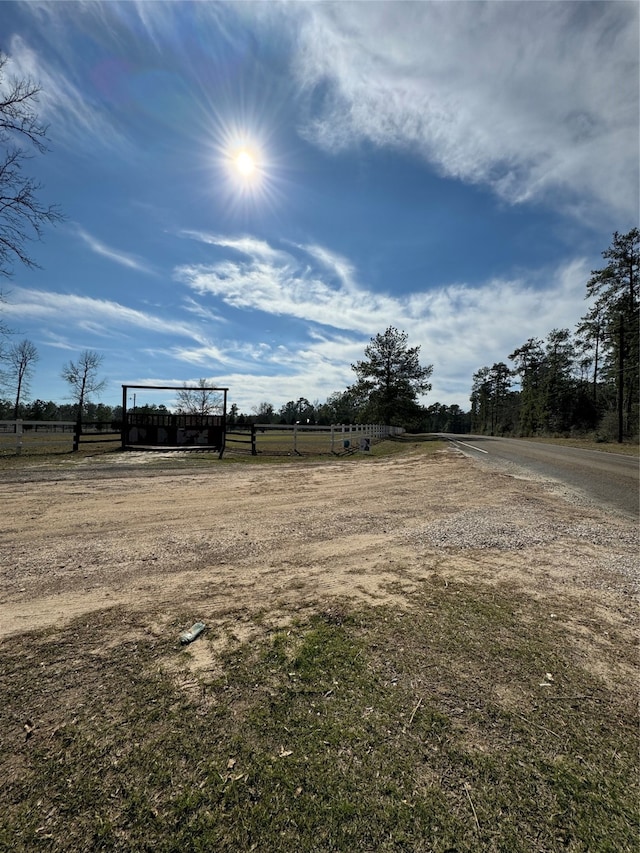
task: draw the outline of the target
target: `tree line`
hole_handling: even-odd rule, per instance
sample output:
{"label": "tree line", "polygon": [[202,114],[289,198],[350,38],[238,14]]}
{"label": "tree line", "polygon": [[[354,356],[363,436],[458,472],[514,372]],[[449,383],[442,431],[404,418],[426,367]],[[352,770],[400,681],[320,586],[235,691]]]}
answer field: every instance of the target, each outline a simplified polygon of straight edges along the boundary
{"label": "tree line", "polygon": [[602,254],[607,263],[601,269],[593,270],[586,286],[586,295],[591,304],[574,331],[564,328],[551,330],[545,339],[530,338],[507,356],[510,365],[503,361],[482,367],[474,374],[471,395],[471,430],[482,434],[535,436],[595,433],[600,439],[621,441],[638,435],[639,409],[639,330],[638,272],[640,261],[640,231],[635,228],[626,234],[614,233],[612,243]]}
{"label": "tree line", "polygon": [[[246,414],[234,402],[229,406],[228,423],[231,427],[262,423],[296,424],[384,423],[418,431],[462,428],[465,414],[456,406],[448,407],[437,404],[427,409],[419,404],[418,397],[429,390],[432,367],[419,364],[420,346],[409,347],[407,334],[389,326],[385,332],[374,336],[365,348],[364,358],[352,366],[357,378],[346,390],[332,394],[325,402],[311,402],[305,397],[286,402],[278,410],[270,402],[262,402]],[[92,402],[91,397],[103,390],[105,382],[99,375],[103,359],[99,353],[86,350],[75,360],[64,365],[60,376],[69,384],[71,404],[39,400],[24,402],[38,357],[37,350],[28,340],[9,347],[5,360],[4,385],[14,393],[11,398],[0,398],[0,419],[21,418],[28,420],[75,420],[78,425],[88,421],[118,424],[122,421],[122,407]],[[222,397],[207,379],[200,378],[196,386],[176,387],[174,413],[204,415],[221,413]],[[133,407],[138,414],[167,414],[171,411],[163,404],[146,403],[137,406],[134,398]]]}

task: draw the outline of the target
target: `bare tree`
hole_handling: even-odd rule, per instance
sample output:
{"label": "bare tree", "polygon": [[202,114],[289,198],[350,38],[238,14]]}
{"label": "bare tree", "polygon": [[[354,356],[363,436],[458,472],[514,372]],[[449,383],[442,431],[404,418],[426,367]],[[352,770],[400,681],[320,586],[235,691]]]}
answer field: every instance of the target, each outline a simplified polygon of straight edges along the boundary
{"label": "bare tree", "polygon": [[[0,360],[3,356],[4,352],[4,345],[9,335],[14,332],[0,315]],[[0,291],[0,311],[3,304],[7,301],[6,293]]]}
{"label": "bare tree", "polygon": [[[42,238],[44,225],[56,223],[64,218],[57,206],[43,206],[36,197],[42,185],[23,173],[23,163],[32,156],[31,151],[46,153],[48,126],[41,122],[34,108],[40,88],[33,80],[6,77],[6,67],[9,58],[0,51],[0,155],[0,276],[10,277],[16,260],[29,267],[38,266],[27,251],[27,243]],[[21,147],[25,143],[29,148]]]}
{"label": "bare tree", "polygon": [[61,375],[64,380],[69,383],[71,390],[71,395],[77,406],[76,422],[78,429],[81,427],[83,410],[91,395],[99,393],[106,386],[106,379],[98,380],[98,372],[103,360],[103,356],[91,350],[84,350],[76,362],[70,361],[64,366]]}
{"label": "bare tree", "polygon": [[206,379],[200,378],[195,389],[191,388],[186,385],[178,391],[176,396],[177,408],[178,413],[183,414],[193,414],[203,416],[222,413],[223,395],[218,391],[210,386]]}
{"label": "bare tree", "polygon": [[253,407],[252,410],[260,423],[271,423],[275,416],[275,412],[273,404],[272,404],[267,401],[262,401],[257,407]]}
{"label": "bare tree", "polygon": [[13,415],[14,420],[18,418],[19,406],[22,396],[29,392],[29,384],[35,364],[39,358],[38,350],[31,341],[26,339],[15,344],[9,349],[7,357],[8,367],[7,383],[15,393],[14,411]]}

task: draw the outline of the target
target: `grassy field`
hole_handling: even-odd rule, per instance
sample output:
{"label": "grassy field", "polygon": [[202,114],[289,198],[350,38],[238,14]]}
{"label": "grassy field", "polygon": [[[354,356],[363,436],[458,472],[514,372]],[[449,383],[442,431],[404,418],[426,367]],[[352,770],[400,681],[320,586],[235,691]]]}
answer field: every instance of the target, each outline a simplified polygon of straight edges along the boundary
{"label": "grassy field", "polygon": [[[117,611],[72,625],[62,633],[17,638],[4,647],[2,722],[3,807],[0,818],[0,848],[7,851],[361,851],[636,851],[638,835],[637,708],[631,685],[613,689],[584,669],[566,644],[561,623],[549,620],[547,606],[520,598],[514,609],[514,591],[444,584],[416,596],[410,609],[333,607],[281,628],[265,628],[262,641],[233,644],[222,657],[219,671],[195,677],[187,664],[188,653],[176,643],[180,622],[169,636],[128,639],[128,614]],[[100,653],[92,652],[96,633],[115,630],[121,640]],[[210,644],[220,638],[204,633],[196,642]]]}
{"label": "grassy field", "polygon": [[[250,454],[250,445],[227,445],[221,464],[237,463],[257,464],[324,459],[329,460],[336,457],[358,459],[373,458],[403,452],[413,444],[427,442],[435,447],[441,447],[442,443],[433,435],[406,436],[373,443],[370,450],[365,452],[351,448],[347,451],[336,443],[336,452],[331,453],[329,433],[309,433],[299,436],[297,442],[299,453],[294,453],[291,433],[277,432],[259,435],[257,442],[258,455],[253,458]],[[72,452],[72,436],[61,440],[60,436],[52,435],[50,443],[45,439],[33,445],[25,445],[21,454],[16,454],[13,443],[0,448],[0,470],[5,469],[27,468],[32,465],[71,465],[86,459],[102,460],[107,464],[110,456],[121,453],[121,442],[118,437],[106,438],[99,434],[82,436],[78,451]],[[199,467],[215,463],[220,464],[217,451],[203,451],[195,449],[160,452],[152,451],[133,451],[137,453],[148,453],[151,465],[183,467],[187,465]],[[175,452],[175,462],[170,462],[169,456]]]}
{"label": "grassy field", "polygon": [[[257,433],[256,440],[257,455],[264,457],[281,456],[287,458],[303,458],[313,456],[348,456],[360,454],[360,435],[345,436],[351,440],[349,448],[344,448],[341,434],[336,432],[332,443],[330,432],[300,430],[295,438],[291,429],[272,429]],[[73,434],[39,434],[32,436],[26,435],[20,457],[25,460],[37,458],[41,462],[48,458],[53,462],[56,458],[97,456],[121,451],[121,442],[119,436],[104,436],[99,433],[83,435],[79,448],[75,455],[71,453]],[[636,456],[640,455],[639,443],[598,442],[581,438],[558,438],[547,437],[524,439],[528,441],[550,443],[571,447]],[[362,453],[378,454],[381,444],[386,454],[394,442],[429,440],[435,440],[434,436],[423,435],[419,436],[407,435],[382,442],[372,442],[371,449]],[[250,453],[250,443],[239,442],[235,433],[231,436],[237,440],[227,442],[225,453],[227,459],[245,459]],[[15,435],[0,435],[0,470],[3,459],[16,460]],[[245,435],[248,442],[250,433]]]}
{"label": "grassy field", "polygon": [[[258,454],[311,455],[333,454],[342,455],[359,451],[361,435],[367,436],[369,433],[349,433],[348,429],[344,434],[337,428],[332,436],[330,429],[313,428],[309,429],[301,428],[295,431],[291,428],[270,427],[272,428],[256,431],[256,448]],[[227,452],[233,452],[239,449],[247,450],[247,445],[237,444],[231,439],[227,444]],[[235,438],[237,434],[231,432],[230,439]]]}

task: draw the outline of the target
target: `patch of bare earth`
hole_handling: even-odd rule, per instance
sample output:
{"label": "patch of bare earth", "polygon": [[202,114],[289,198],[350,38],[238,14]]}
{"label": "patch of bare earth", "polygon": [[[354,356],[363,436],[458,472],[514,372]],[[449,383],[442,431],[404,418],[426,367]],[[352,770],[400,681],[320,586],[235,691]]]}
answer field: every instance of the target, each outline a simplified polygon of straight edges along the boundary
{"label": "patch of bare earth", "polygon": [[[117,606],[126,609],[128,625],[137,624],[140,632],[160,635],[193,618],[207,622],[214,648],[250,639],[258,615],[276,625],[331,600],[346,599],[412,608],[412,592],[450,581],[512,589],[516,609],[519,594],[547,602],[548,618],[565,621],[587,665],[598,672],[599,651],[634,642],[637,583],[637,530],[630,520],[564,500],[543,485],[485,471],[451,448],[431,457],[419,453],[385,459],[276,466],[213,465],[205,470],[177,472],[140,468],[124,476],[117,466],[97,479],[84,476],[38,477],[2,483],[0,639],[25,631],[61,626],[80,616],[99,623],[100,612]],[[195,669],[216,671],[215,657],[196,644],[190,649]],[[617,680],[631,677],[621,660],[619,671],[597,674]],[[96,647],[114,640],[97,632]]]}

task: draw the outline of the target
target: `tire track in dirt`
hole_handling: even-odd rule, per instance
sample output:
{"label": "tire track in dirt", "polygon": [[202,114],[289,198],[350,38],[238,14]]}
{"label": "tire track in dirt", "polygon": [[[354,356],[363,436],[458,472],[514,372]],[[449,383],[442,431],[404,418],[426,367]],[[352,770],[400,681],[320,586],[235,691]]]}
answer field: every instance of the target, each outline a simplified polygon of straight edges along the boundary
{"label": "tire track in dirt", "polygon": [[276,611],[282,615],[340,597],[410,607],[411,592],[438,579],[461,579],[471,582],[512,584],[532,594],[586,595],[598,590],[610,597],[626,596],[633,581],[615,568],[634,565],[636,542],[633,525],[596,510],[587,511],[566,502],[540,485],[485,471],[451,449],[432,457],[415,454],[387,459],[298,465],[214,467],[204,472],[166,473],[141,470],[139,476],[120,476],[118,468],[94,481],[87,477],[0,484],[0,499],[5,510],[0,538],[1,555],[0,638],[22,631],[63,625],[74,619],[118,606],[140,614],[141,624],[185,611],[214,622],[232,608]]}

